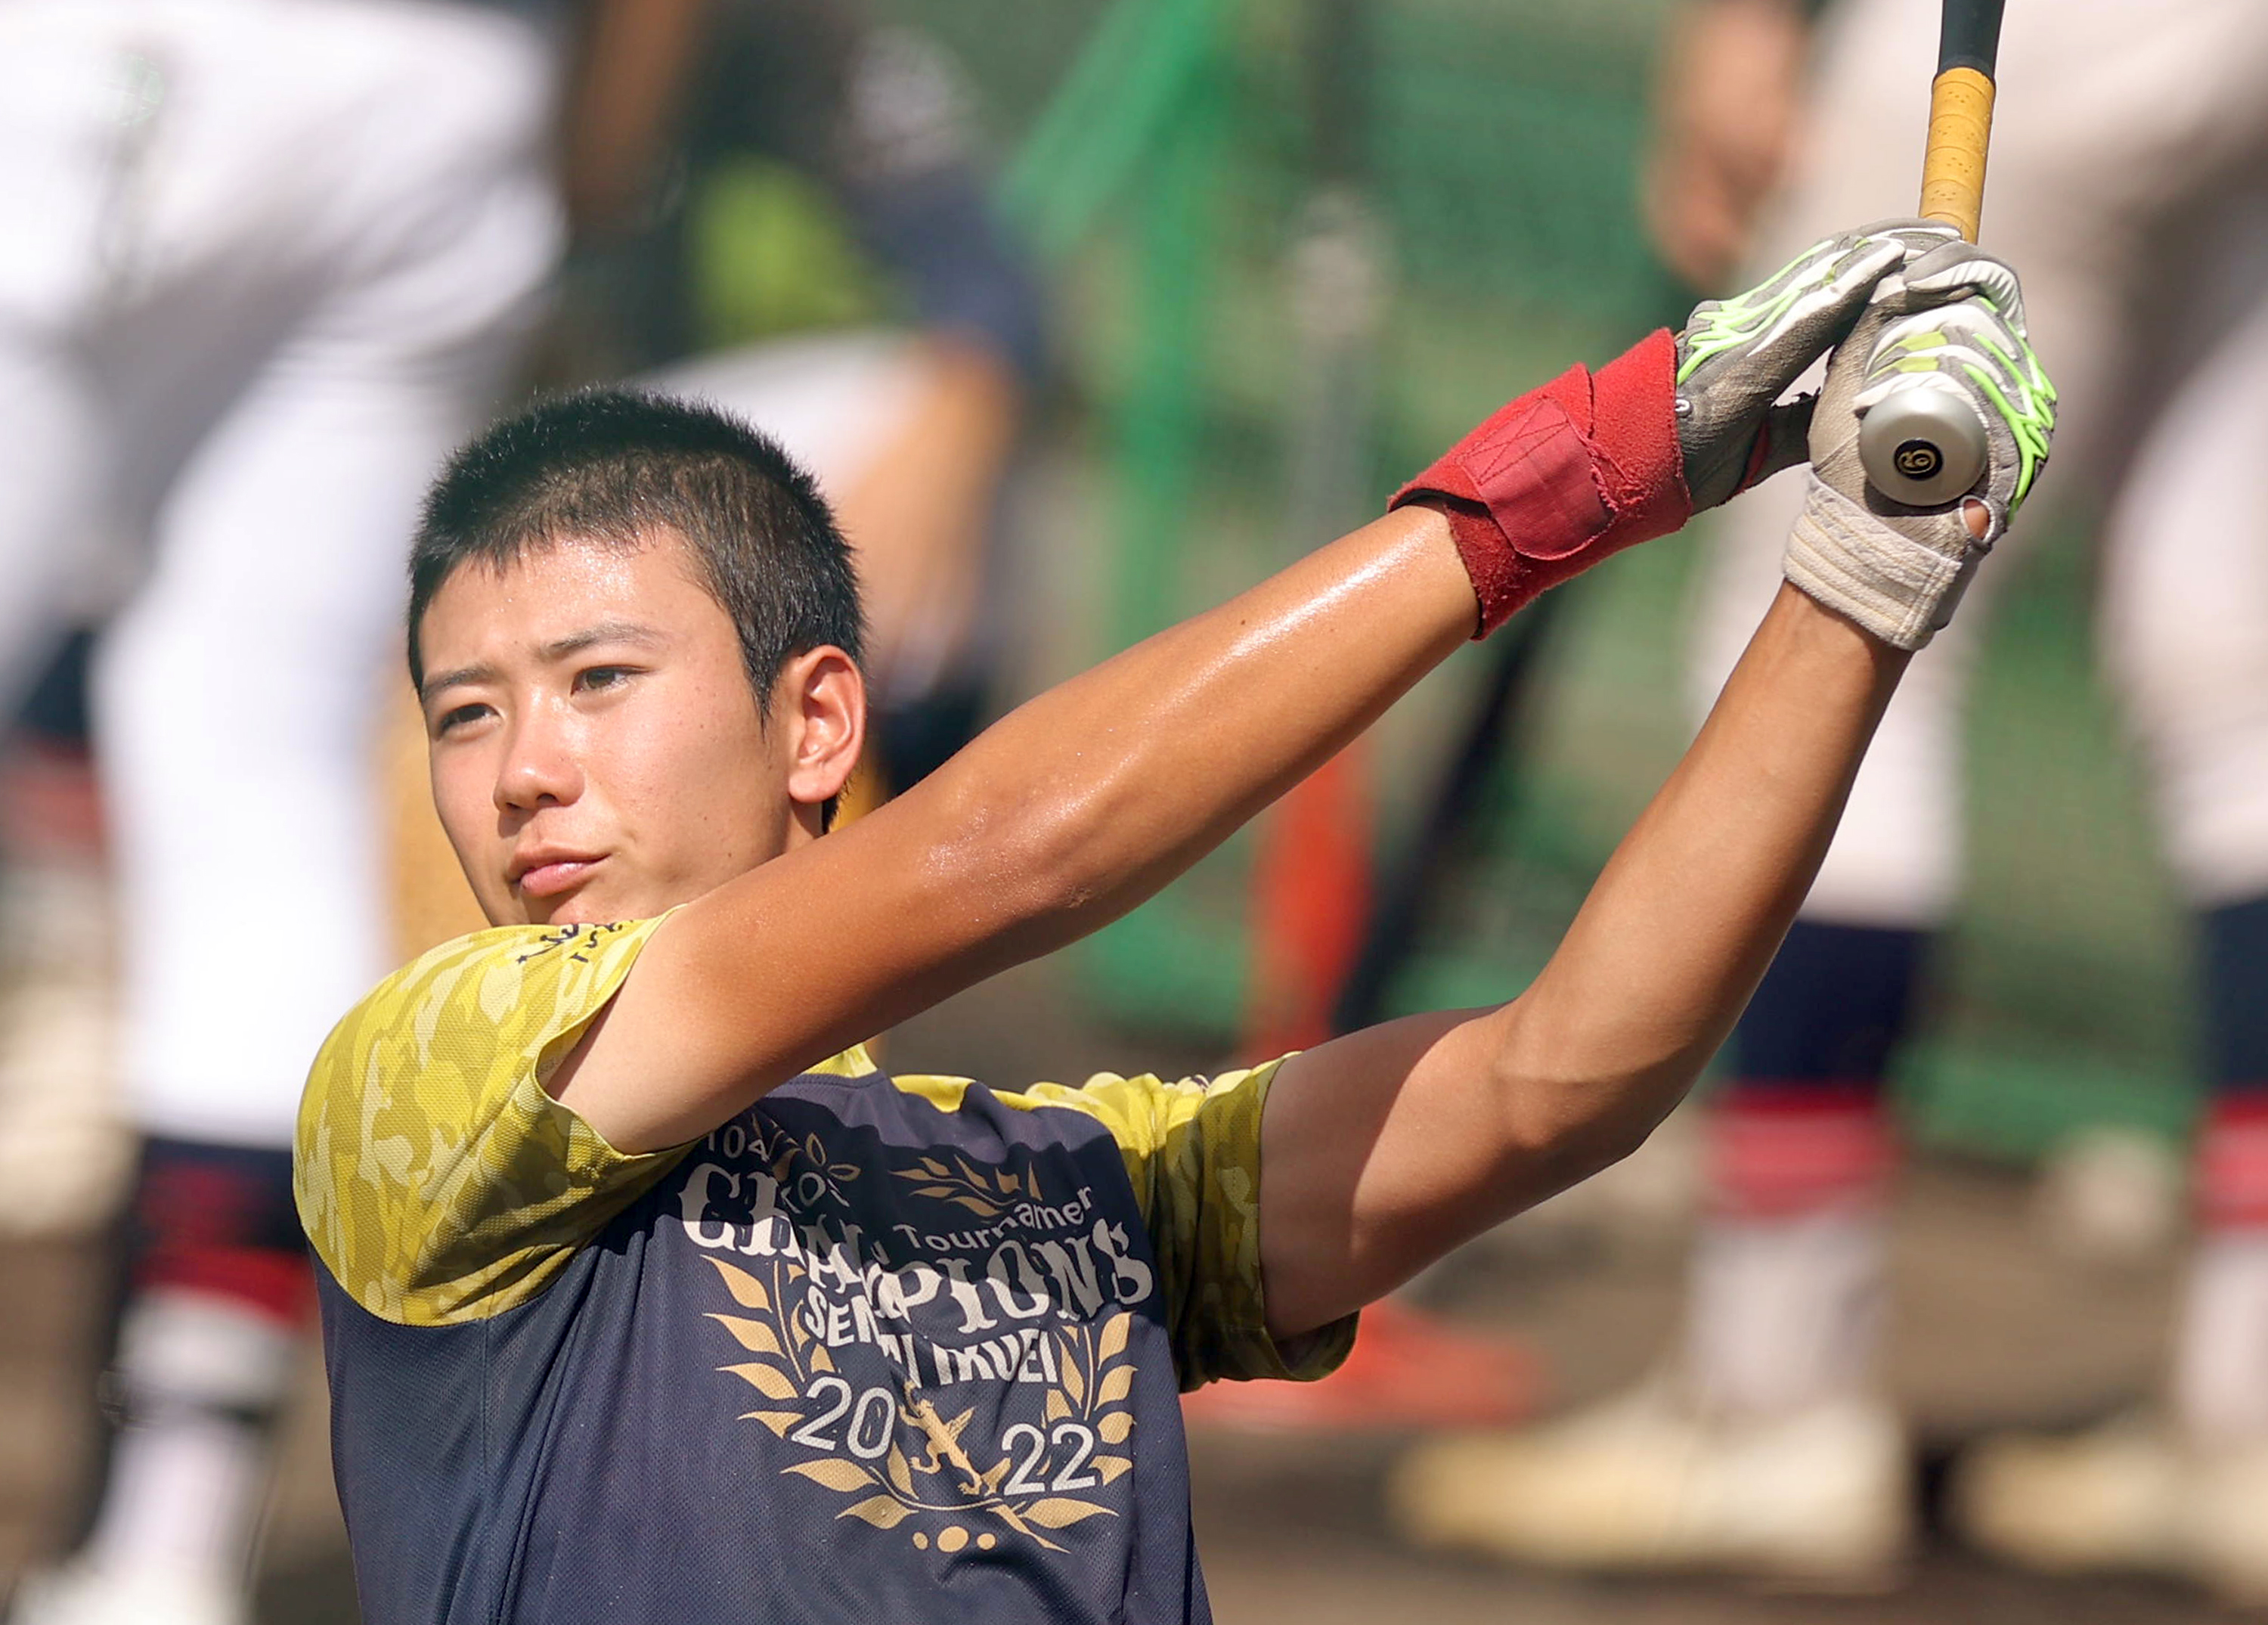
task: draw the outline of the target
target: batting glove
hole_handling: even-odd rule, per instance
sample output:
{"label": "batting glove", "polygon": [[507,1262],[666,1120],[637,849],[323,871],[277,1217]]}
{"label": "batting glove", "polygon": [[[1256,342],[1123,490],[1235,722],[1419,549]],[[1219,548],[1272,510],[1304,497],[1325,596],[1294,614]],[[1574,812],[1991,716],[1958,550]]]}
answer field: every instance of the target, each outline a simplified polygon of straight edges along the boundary
{"label": "batting glove", "polygon": [[1388,506],[1420,502],[1443,512],[1476,593],[1478,635],[1485,636],[1538,595],[1630,545],[1677,530],[1696,512],[1800,459],[1811,401],[1778,403],[1778,397],[1859,319],[1875,286],[1911,255],[1937,246],[1950,230],[1921,222],[1891,222],[1822,241],[1751,293],[1701,306],[1683,335],[1659,330],[1597,372],[1579,366],[1500,408],[1396,493]]}
{"label": "batting glove", "polygon": [[[1931,251],[1878,284],[1863,318],[1836,353],[1809,429],[1812,480],[1785,558],[1785,574],[1800,589],[1896,647],[1918,650],[1948,623],[1976,569],[2021,507],[2047,458],[2055,418],[2056,394],[2027,338],[2021,286],[2011,267],[1970,245],[1955,241]],[[1933,506],[1904,506],[1875,491],[1866,479],[1858,443],[1864,414],[1896,391],[1920,388],[1944,389],[1977,414],[1986,432],[1984,469],[1969,490]],[[1971,534],[1970,513],[1981,510],[1983,536]]]}
{"label": "batting glove", "polygon": [[1911,259],[1958,238],[1951,227],[1923,220],[1892,220],[1858,228],[1816,242],[1756,288],[1727,299],[1698,305],[1676,342],[1675,406],[1687,486],[1695,512],[1717,505],[1804,459],[1815,396],[1780,401],[1813,362],[1851,333],[1884,279]]}

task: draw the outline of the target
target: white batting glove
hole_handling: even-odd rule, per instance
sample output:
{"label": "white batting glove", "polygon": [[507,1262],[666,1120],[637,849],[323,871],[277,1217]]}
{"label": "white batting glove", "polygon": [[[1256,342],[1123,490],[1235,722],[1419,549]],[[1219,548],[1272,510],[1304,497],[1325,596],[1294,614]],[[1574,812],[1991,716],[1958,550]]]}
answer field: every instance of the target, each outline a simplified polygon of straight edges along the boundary
{"label": "white batting glove", "polygon": [[1951,227],[1917,219],[1878,221],[1815,242],[1755,288],[1731,298],[1699,304],[1676,340],[1675,408],[1687,486],[1694,513],[1716,506],[1802,460],[1815,397],[1781,398],[1817,358],[1846,336],[1869,309],[1869,296],[1897,269],[1955,236]]}
{"label": "white batting glove", "polygon": [[[1917,650],[1949,620],[1975,569],[2014,518],[2046,460],[2055,417],[2056,394],[2027,340],[2020,284],[2005,262],[1957,240],[1926,254],[1878,285],[1866,314],[1834,357],[1809,429],[1812,474],[1805,506],[1790,538],[1784,567],[1789,581],[1893,646]],[[1923,387],[1948,390],[1977,415],[1986,432],[1985,468],[1968,491],[1934,506],[1913,507],[1888,499],[1867,484],[1858,443],[1864,414],[1896,390]],[[1970,513],[1982,518],[1982,536],[1971,533]]]}

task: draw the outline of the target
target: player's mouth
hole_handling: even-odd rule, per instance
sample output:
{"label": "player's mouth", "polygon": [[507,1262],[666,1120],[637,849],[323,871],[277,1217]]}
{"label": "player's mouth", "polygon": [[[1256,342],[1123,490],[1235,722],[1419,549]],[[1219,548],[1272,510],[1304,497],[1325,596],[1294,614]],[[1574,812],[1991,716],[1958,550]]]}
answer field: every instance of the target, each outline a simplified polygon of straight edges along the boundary
{"label": "player's mouth", "polygon": [[538,898],[554,897],[572,889],[587,877],[604,859],[599,855],[541,851],[515,857],[508,871],[508,880],[523,896]]}

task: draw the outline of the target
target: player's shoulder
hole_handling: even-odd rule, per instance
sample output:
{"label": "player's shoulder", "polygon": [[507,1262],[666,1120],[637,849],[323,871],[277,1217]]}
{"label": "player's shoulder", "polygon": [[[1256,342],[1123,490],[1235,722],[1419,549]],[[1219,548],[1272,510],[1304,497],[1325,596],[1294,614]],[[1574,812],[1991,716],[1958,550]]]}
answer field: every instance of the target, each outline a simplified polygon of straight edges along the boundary
{"label": "player's shoulder", "polygon": [[328,1267],[359,1301],[390,1318],[438,1319],[494,1302],[497,1283],[542,1283],[520,1231],[565,1203],[607,1192],[658,1163],[618,1154],[544,1091],[543,1080],[617,990],[658,920],[615,925],[494,928],[457,939],[422,956],[379,984],[335,1029],[314,1063],[301,1104],[296,1137],[295,1186],[302,1222]]}
{"label": "player's shoulder", "polygon": [[[1206,1075],[1168,1078],[1154,1073],[1097,1072],[1078,1084],[1042,1081],[1017,1089],[990,1089],[990,1096],[1011,1110],[1069,1112],[1100,1125],[1128,1154],[1150,1156],[1202,1120],[1209,1128],[1226,1127],[1229,1119],[1249,1115],[1256,1131],[1260,1106],[1277,1063]],[[931,1096],[935,1103],[952,1110],[964,1089],[976,1087],[961,1079],[902,1077],[894,1080],[901,1089]]]}
{"label": "player's shoulder", "polygon": [[427,1060],[437,1045],[482,1034],[500,1045],[582,1015],[610,997],[659,920],[597,925],[498,927],[465,935],[431,949],[382,980],[336,1025],[317,1063],[317,1075],[354,1060],[372,1043],[407,1044]]}
{"label": "player's shoulder", "polygon": [[430,950],[381,981],[333,1029],[311,1068],[299,1116],[302,1151],[309,1134],[344,1122],[368,1125],[382,1112],[450,1118],[555,1061],[618,988],[658,920],[602,925],[497,927],[468,934]]}

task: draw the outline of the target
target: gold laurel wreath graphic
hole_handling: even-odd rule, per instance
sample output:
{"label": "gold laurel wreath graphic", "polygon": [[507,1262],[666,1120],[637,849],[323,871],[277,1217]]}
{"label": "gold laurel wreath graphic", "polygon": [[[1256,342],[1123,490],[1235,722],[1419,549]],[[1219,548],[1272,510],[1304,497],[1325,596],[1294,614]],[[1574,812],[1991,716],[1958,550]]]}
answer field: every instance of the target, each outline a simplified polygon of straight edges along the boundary
{"label": "gold laurel wreath graphic", "polygon": [[[837,1513],[887,1531],[917,1513],[937,1514],[957,1523],[969,1514],[988,1514],[1051,1552],[1064,1549],[1039,1532],[1065,1528],[1095,1516],[1116,1516],[1112,1508],[1064,1494],[1015,1498],[1001,1491],[1016,1459],[1007,1452],[989,1468],[979,1469],[961,1442],[975,1407],[945,1419],[929,1399],[914,1400],[901,1376],[896,1425],[920,1432],[928,1447],[925,1457],[909,1458],[895,1437],[878,1469],[847,1457],[826,1456],[781,1468],[837,1493],[863,1497]],[[814,1377],[837,1370],[830,1354],[784,1308],[789,1286],[806,1274],[800,1265],[774,1260],[769,1283],[734,1264],[710,1257],[734,1304],[763,1318],[710,1313],[755,1359],[715,1368],[747,1382],[770,1403],[736,1418],[762,1424],[781,1440],[808,1419],[805,1396]],[[1137,1370],[1129,1349],[1133,1316],[1122,1309],[1097,1329],[1085,1326],[1057,1327],[1060,1382],[1047,1385],[1044,1423],[1074,1421],[1088,1426],[1103,1444],[1123,1445],[1137,1421],[1128,1405]],[[1129,1456],[1095,1452],[1086,1461],[1108,1485],[1132,1469]],[[941,1480],[948,1492],[943,1498],[920,1481]]]}
{"label": "gold laurel wreath graphic", "polygon": [[894,1169],[895,1177],[915,1183],[914,1195],[948,1200],[985,1219],[997,1217],[1018,1199],[1041,1201],[1035,1167],[1020,1175],[1002,1169],[989,1174],[956,1156],[949,1163],[940,1158],[924,1156],[912,1168]]}
{"label": "gold laurel wreath graphic", "polygon": [[777,1151],[759,1154],[770,1156],[769,1172],[783,1188],[792,1186],[799,1160],[808,1164],[810,1171],[817,1174],[837,1201],[845,1200],[840,1186],[856,1181],[864,1171],[857,1163],[828,1162],[826,1148],[816,1133],[811,1133],[800,1143],[783,1134]]}

